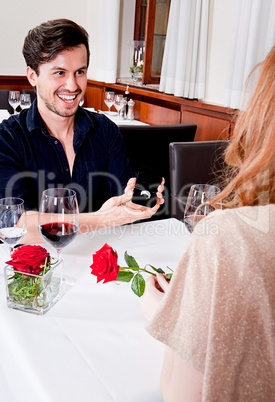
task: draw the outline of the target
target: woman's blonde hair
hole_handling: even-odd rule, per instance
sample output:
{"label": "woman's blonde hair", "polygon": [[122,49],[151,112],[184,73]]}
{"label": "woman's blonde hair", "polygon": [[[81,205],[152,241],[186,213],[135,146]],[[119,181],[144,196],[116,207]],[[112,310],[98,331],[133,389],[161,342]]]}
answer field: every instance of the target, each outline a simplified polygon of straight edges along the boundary
{"label": "woman's blonde hair", "polygon": [[224,206],[229,208],[242,206],[275,203],[275,45],[269,53],[264,61],[254,68],[260,67],[260,76],[255,91],[251,98],[246,111],[240,111],[238,115],[232,139],[225,152],[225,161],[228,166],[227,173],[227,183],[222,192],[214,198],[212,204],[218,202],[222,202]]}

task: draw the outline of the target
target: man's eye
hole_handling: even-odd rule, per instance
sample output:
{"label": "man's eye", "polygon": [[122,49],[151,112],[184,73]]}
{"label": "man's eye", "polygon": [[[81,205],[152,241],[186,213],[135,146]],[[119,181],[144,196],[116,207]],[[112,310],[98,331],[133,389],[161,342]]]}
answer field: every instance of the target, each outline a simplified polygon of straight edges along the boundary
{"label": "man's eye", "polygon": [[85,71],[83,70],[79,70],[75,73],[78,75],[84,75],[85,73]]}
{"label": "man's eye", "polygon": [[57,71],[56,70],[55,75],[60,76],[64,75],[64,72],[62,71]]}

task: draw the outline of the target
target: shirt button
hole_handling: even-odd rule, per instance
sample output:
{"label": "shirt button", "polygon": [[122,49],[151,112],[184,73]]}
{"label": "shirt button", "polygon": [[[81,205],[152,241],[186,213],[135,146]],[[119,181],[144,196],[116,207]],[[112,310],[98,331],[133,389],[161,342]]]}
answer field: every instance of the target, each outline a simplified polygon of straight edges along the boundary
{"label": "shirt button", "polygon": [[54,142],[57,146],[58,142],[56,139]]}

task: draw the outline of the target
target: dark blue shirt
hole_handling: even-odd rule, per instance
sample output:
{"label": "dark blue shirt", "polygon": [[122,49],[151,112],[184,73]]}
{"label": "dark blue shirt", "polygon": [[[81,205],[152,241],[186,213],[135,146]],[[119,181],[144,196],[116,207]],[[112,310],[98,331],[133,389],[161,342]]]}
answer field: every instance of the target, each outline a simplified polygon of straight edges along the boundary
{"label": "dark blue shirt", "polygon": [[51,187],[69,187],[77,191],[80,212],[97,210],[105,200],[114,195],[121,194],[129,178],[134,176],[125,153],[122,137],[117,126],[112,121],[102,114],[92,113],[79,107],[75,117],[74,139],[73,143],[75,154],[75,158],[72,175],[71,175],[66,154],[60,141],[49,134],[41,118],[35,101],[29,110],[23,110],[20,114],[12,116],[0,124],[0,198],[11,196],[22,197],[25,202],[26,209],[38,209],[42,190]]}

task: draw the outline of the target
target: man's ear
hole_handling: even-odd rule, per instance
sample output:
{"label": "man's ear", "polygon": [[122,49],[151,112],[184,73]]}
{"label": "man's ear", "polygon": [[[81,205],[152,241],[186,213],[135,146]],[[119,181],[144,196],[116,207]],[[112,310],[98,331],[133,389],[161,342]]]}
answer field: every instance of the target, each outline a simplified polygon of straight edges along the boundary
{"label": "man's ear", "polygon": [[31,67],[27,66],[26,74],[29,82],[33,87],[36,87],[37,79],[37,75],[36,73]]}

